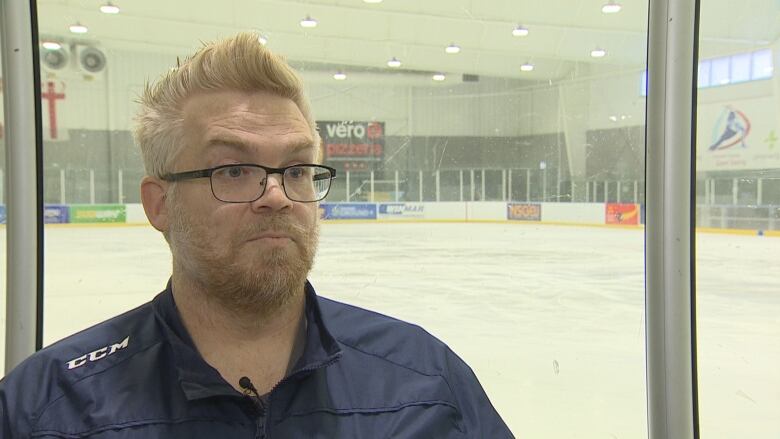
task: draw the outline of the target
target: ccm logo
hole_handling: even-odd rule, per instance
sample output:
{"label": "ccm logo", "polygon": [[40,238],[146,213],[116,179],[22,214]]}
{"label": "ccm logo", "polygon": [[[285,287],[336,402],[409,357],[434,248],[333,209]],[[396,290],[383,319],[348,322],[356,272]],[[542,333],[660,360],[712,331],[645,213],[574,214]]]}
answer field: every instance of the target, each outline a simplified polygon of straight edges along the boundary
{"label": "ccm logo", "polygon": [[122,340],[121,342],[104,347],[74,359],[67,362],[68,369],[74,369],[82,366],[89,362],[94,362],[104,358],[115,353],[116,351],[127,348],[129,344],[129,336]]}

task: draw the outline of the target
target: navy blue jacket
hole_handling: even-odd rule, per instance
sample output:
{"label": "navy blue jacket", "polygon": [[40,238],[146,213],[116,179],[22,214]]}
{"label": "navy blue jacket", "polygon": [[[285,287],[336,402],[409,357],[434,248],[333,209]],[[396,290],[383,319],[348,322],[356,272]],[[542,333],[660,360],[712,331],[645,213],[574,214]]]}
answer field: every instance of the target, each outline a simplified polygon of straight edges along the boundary
{"label": "navy blue jacket", "polygon": [[0,382],[0,438],[178,439],[288,438],[425,438],[482,438],[497,439],[513,437],[489,401],[471,369],[445,345],[420,328],[394,319],[317,296],[309,283],[306,289],[306,317],[308,322],[304,352],[289,375],[269,393],[265,422],[258,422],[256,402],[232,388],[198,353],[180,318],[169,287],[149,303],[60,341],[28,358]]}

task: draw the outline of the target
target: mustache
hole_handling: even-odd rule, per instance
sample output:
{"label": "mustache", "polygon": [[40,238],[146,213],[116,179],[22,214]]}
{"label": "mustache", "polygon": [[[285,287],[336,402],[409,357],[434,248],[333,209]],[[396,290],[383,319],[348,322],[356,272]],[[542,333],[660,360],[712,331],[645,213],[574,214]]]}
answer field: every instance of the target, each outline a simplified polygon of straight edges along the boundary
{"label": "mustache", "polygon": [[261,234],[268,232],[279,232],[288,235],[295,241],[301,243],[305,242],[310,232],[307,227],[295,221],[291,216],[284,214],[276,214],[276,215],[265,217],[253,223],[242,232],[239,237],[240,241],[243,242],[256,237]]}

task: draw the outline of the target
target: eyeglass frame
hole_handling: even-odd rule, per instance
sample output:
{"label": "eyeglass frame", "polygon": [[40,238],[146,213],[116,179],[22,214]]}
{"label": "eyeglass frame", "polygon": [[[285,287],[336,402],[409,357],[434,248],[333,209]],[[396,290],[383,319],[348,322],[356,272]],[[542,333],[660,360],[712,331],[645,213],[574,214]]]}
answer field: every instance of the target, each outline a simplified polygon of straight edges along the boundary
{"label": "eyeglass frame", "polygon": [[238,166],[258,168],[263,169],[266,173],[266,178],[271,175],[280,173],[281,177],[280,184],[286,197],[291,201],[303,203],[308,203],[319,202],[326,198],[330,191],[332,184],[328,184],[328,189],[324,195],[318,199],[310,201],[302,201],[291,199],[284,184],[284,179],[285,173],[289,168],[304,167],[317,167],[326,169],[330,172],[330,176],[326,178],[331,181],[336,178],[336,169],[325,165],[308,163],[292,165],[280,168],[269,167],[261,165],[249,163],[233,163],[204,169],[165,174],[160,179],[170,182],[175,182],[208,177],[212,194],[217,200],[227,203],[251,203],[260,199],[265,193],[267,187],[267,183],[264,185],[262,190],[257,198],[247,201],[226,201],[221,199],[215,194],[214,190],[212,177],[213,173],[221,169]]}

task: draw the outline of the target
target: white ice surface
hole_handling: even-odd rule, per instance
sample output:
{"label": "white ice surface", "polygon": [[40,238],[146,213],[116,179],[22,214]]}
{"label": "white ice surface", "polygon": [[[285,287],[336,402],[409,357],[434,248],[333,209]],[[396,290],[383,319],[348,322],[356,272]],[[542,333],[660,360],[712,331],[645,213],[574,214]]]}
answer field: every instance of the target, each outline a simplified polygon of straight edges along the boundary
{"label": "white ice surface", "polygon": [[[311,279],[319,294],[371,309],[421,325],[448,344],[471,365],[500,414],[519,438],[646,438],[644,322],[643,233],[637,230],[543,226],[524,224],[324,224],[318,259]],[[701,429],[703,438],[780,437],[780,238],[699,234],[698,239],[698,314]],[[47,344],[151,299],[164,286],[170,271],[170,256],[163,238],[150,227],[46,227],[46,277],[45,340]],[[0,250],[5,248],[5,228],[0,229]],[[0,301],[0,314],[4,329],[4,301]],[[0,274],[5,282],[5,254]],[[5,352],[0,342],[0,359]]]}

